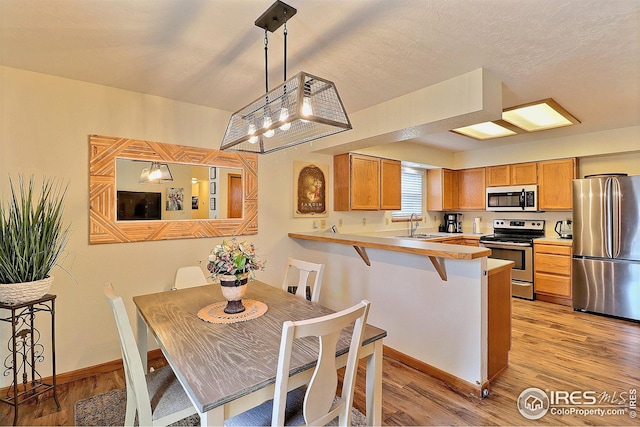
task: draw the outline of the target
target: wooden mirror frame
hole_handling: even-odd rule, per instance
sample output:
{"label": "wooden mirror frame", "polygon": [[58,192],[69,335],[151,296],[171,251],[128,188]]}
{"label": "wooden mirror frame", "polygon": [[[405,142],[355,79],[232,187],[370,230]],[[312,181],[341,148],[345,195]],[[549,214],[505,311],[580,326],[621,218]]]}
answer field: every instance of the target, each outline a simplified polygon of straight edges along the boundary
{"label": "wooden mirror frame", "polygon": [[[224,152],[218,150],[107,136],[89,135],[89,244],[100,244],[213,237],[258,234],[258,203],[257,155],[252,153]],[[116,221],[116,158],[222,167],[243,169],[243,218],[235,219],[156,220],[126,221]]]}

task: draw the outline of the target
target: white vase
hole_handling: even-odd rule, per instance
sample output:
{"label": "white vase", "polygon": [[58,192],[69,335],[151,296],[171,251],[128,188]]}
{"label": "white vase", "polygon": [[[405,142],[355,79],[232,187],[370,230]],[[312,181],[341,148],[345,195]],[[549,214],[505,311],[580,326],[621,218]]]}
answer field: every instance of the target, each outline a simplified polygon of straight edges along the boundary
{"label": "white vase", "polygon": [[237,280],[235,276],[231,275],[224,275],[220,277],[220,282],[222,294],[228,302],[224,310],[225,313],[230,314],[234,314],[242,312],[246,309],[245,308],[241,301],[247,291],[248,273],[245,273],[240,280]]}
{"label": "white vase", "polygon": [[47,294],[52,284],[54,277],[50,276],[41,280],[29,282],[8,284],[0,284],[0,302],[8,304],[18,304],[31,301],[36,300]]}

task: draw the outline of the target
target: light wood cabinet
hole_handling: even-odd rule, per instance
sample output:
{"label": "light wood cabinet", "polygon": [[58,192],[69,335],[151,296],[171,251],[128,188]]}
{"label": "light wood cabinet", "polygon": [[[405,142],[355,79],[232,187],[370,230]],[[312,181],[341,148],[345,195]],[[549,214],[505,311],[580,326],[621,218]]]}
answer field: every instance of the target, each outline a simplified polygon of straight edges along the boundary
{"label": "light wood cabinet", "polygon": [[399,210],[401,206],[401,162],[399,161],[351,153],[347,153],[334,156],[334,211],[363,210],[378,210],[382,209]]}
{"label": "light wood cabinet", "polygon": [[487,187],[502,186],[507,186],[511,184],[511,165],[501,165],[497,166],[486,167],[486,183]]}
{"label": "light wood cabinet", "polygon": [[539,199],[539,209],[544,210],[570,210],[573,208],[572,201],[572,180],[577,177],[577,160],[573,158],[539,162],[537,165],[538,171]]}
{"label": "light wood cabinet", "polygon": [[488,315],[487,342],[487,376],[490,381],[497,377],[508,365],[508,356],[511,346],[511,326],[512,320],[511,299],[511,287],[512,267],[488,270],[488,305],[487,309]]}
{"label": "light wood cabinet", "polygon": [[465,169],[458,171],[458,184],[459,188],[458,197],[458,210],[485,210],[486,187],[485,182],[485,167],[481,168]]}
{"label": "light wood cabinet", "polygon": [[510,179],[510,185],[533,185],[537,184],[538,180],[537,173],[537,162],[531,162],[529,163],[524,163],[514,164],[510,165],[510,170],[511,174]]}
{"label": "light wood cabinet", "polygon": [[537,184],[537,162],[531,162],[529,163],[523,163],[504,165],[486,167],[486,173],[487,187],[517,185],[533,185]]}
{"label": "light wood cabinet", "polygon": [[402,193],[401,189],[402,179],[402,169],[400,161],[388,159],[380,159],[380,169],[381,191],[380,209],[385,210],[401,210],[401,205]]}
{"label": "light wood cabinet", "polygon": [[458,210],[458,175],[457,171],[446,169],[429,169],[427,172],[427,210],[433,211]]}
{"label": "light wood cabinet", "polygon": [[564,244],[540,243],[534,242],[534,286],[536,298],[565,305],[572,306],[571,270],[572,256],[572,246]]}

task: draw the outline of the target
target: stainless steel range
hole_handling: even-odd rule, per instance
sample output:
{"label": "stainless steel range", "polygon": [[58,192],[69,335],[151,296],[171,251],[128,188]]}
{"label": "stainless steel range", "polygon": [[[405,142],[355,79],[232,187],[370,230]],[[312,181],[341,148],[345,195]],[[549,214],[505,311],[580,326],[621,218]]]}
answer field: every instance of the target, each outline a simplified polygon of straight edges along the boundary
{"label": "stainless steel range", "polygon": [[544,237],[545,220],[507,219],[493,219],[494,234],[480,237],[480,246],[491,249],[492,253],[490,258],[514,261],[515,265],[512,271],[512,296],[532,300],[534,299],[533,238]]}

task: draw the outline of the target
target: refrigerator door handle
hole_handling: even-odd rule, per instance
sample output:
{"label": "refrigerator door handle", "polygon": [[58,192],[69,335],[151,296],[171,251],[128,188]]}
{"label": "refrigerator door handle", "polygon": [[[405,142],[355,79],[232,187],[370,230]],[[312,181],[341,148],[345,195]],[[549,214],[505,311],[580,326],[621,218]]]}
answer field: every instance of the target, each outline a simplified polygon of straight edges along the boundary
{"label": "refrigerator door handle", "polygon": [[620,203],[620,184],[617,178],[611,178],[611,185],[610,189],[611,193],[611,204],[609,205],[611,210],[611,254],[612,258],[617,258],[620,254],[620,225],[621,227],[620,214],[621,210]]}
{"label": "refrigerator door handle", "polygon": [[613,228],[612,209],[613,204],[611,187],[612,187],[612,178],[607,178],[605,182],[604,189],[604,200],[605,204],[604,215],[604,236],[605,250],[607,258],[612,258],[612,232]]}

